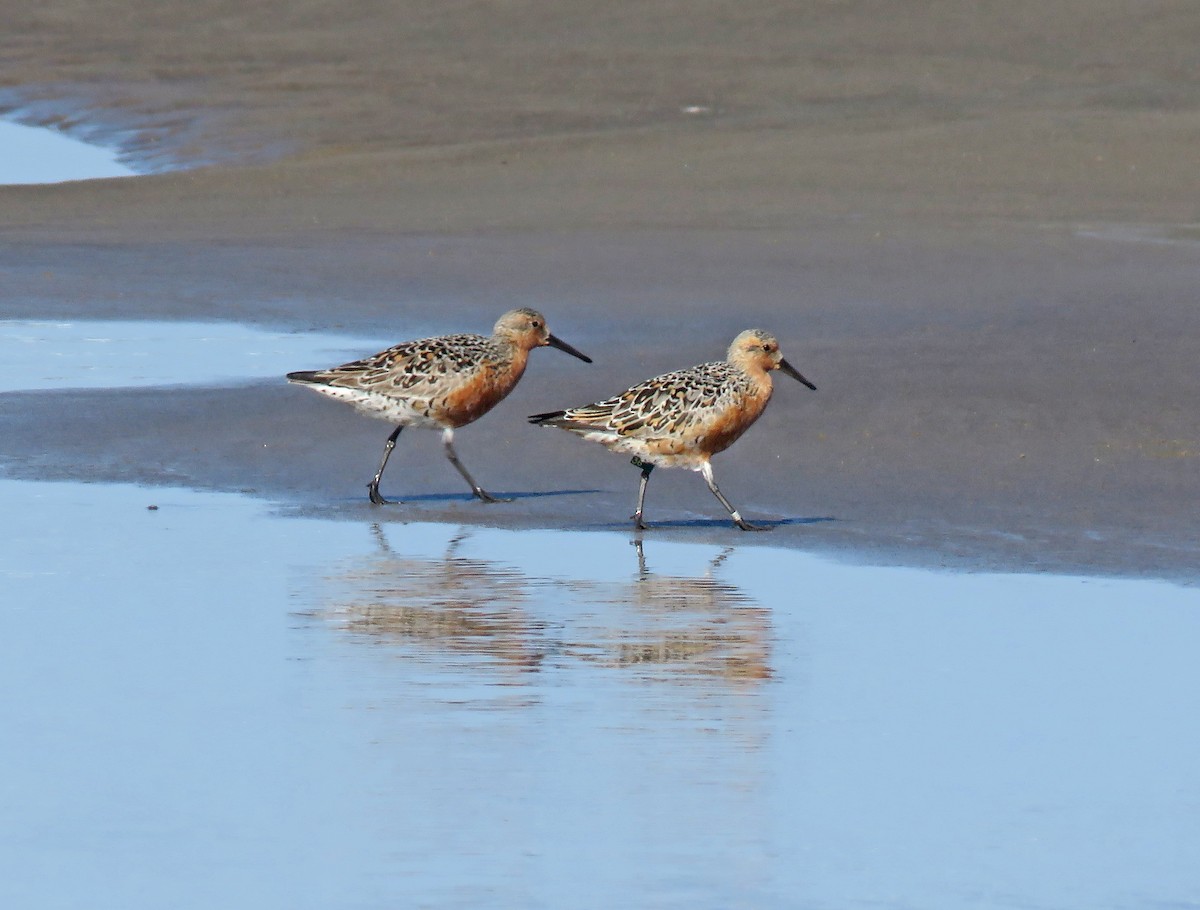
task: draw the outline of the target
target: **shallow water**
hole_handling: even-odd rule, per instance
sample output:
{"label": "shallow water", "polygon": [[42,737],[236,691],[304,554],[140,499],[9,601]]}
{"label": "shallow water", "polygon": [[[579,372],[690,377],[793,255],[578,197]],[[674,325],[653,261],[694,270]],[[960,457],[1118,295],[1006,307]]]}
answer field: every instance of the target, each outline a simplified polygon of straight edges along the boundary
{"label": "shallow water", "polygon": [[842,564],[792,551],[645,542],[640,552],[626,535],[495,530],[377,522],[378,509],[340,520],[295,516],[238,496],[131,487],[0,481],[9,520],[0,554],[0,683],[10,695],[0,708],[0,786],[6,817],[0,861],[0,905],[19,907],[758,907],[1194,907],[1200,892],[1200,733],[1198,729],[1200,590],[1159,583],[1041,576],[963,575]]}
{"label": "shallow water", "polygon": [[215,384],[265,378],[281,379],[285,371],[328,366],[386,347],[380,340],[312,333],[273,332],[237,323],[206,323],[135,321],[51,321],[0,320],[0,360],[6,367],[0,378],[0,391],[94,388],[124,388],[206,383]]}
{"label": "shallow water", "polygon": [[1098,223],[1078,227],[1075,232],[1077,236],[1118,243],[1184,247],[1194,247],[1200,244],[1200,224],[1144,224]]}
{"label": "shallow water", "polygon": [[54,129],[30,126],[0,119],[0,184],[43,184],[88,179],[133,176],[136,172],[118,160],[118,153],[114,150],[80,141]]}

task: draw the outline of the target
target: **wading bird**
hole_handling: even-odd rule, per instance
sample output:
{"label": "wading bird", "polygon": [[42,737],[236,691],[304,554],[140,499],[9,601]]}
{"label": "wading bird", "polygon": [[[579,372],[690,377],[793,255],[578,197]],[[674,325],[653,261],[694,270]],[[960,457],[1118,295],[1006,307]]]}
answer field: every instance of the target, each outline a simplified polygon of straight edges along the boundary
{"label": "wading bird", "polygon": [[389,503],[379,492],[380,481],[399,434],[406,426],[441,429],[446,456],[470,486],[474,495],[485,502],[500,501],[478,485],[458,458],[453,445],[454,430],[479,419],[511,392],[525,371],[529,353],[533,348],[551,345],[590,364],[592,360],[549,332],[543,315],[527,307],[509,311],[499,318],[490,337],[473,334],[457,334],[403,342],[371,356],[328,369],[287,373],[287,380],[349,404],[362,414],[398,424],[387,440],[379,468],[367,486],[372,504]]}
{"label": "wading bird", "polygon": [[762,414],[774,390],[770,373],[779,369],[815,391],[816,387],[784,359],[774,335],[755,329],[741,332],[730,345],[726,361],[707,363],[649,379],[611,398],[587,406],[529,416],[530,423],[561,428],[617,452],[633,455],[633,463],[642,469],[636,510],[633,516],[637,529],[645,529],[642,518],[647,481],[654,466],[681,467],[700,472],[709,488],[742,530],[766,530],[746,522],[721,492],[715,481],[710,458],[733,444]]}

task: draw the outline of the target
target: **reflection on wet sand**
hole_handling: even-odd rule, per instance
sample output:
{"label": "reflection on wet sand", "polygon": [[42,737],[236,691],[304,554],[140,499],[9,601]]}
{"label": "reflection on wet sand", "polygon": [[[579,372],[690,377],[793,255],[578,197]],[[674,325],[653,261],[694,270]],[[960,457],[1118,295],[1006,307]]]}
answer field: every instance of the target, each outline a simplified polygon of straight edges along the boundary
{"label": "reflection on wet sand", "polygon": [[377,644],[422,649],[422,659],[440,660],[463,656],[484,658],[488,663],[529,672],[578,660],[605,667],[634,669],[640,678],[715,678],[754,683],[771,677],[771,613],[717,573],[733,549],[728,547],[712,559],[699,577],[653,573],[641,540],[634,541],[636,573],[611,572],[599,561],[587,563],[592,577],[555,577],[542,574],[554,541],[534,541],[523,532],[516,566],[461,554],[470,532],[459,528],[440,557],[402,555],[392,548],[382,527],[374,525],[378,550],[324,580],[329,592],[319,614],[352,635]]}

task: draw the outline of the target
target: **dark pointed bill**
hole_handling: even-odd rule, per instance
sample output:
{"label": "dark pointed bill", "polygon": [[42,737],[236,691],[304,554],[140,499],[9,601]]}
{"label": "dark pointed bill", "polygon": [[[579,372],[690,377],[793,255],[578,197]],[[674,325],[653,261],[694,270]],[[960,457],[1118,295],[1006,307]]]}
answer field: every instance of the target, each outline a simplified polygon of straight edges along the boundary
{"label": "dark pointed bill", "polygon": [[593,363],[590,358],[551,333],[547,338],[547,343],[552,346],[569,354],[587,363]]}
{"label": "dark pointed bill", "polygon": [[807,379],[785,360],[781,360],[779,364],[781,370],[812,390],[816,391],[817,387]]}

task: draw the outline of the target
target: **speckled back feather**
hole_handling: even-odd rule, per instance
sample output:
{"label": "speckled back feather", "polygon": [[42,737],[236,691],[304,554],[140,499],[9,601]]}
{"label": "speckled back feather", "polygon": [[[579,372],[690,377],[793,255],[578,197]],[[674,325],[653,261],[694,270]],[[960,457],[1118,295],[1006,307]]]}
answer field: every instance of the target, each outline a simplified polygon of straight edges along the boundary
{"label": "speckled back feather", "polygon": [[374,355],[324,370],[313,371],[311,381],[338,387],[353,388],[385,395],[403,393],[405,397],[424,397],[442,392],[448,384],[470,382],[471,378],[489,368],[511,366],[514,350],[490,338],[475,334],[457,334],[402,342]]}
{"label": "speckled back feather", "polygon": [[614,397],[585,406],[530,418],[535,423],[561,428],[615,451],[638,456],[655,464],[684,466],[696,469],[712,455],[729,447],[761,414],[771,395],[771,381],[765,374],[758,378],[728,362],[711,362],[659,376],[636,385]]}
{"label": "speckled back feather", "polygon": [[713,362],[664,374],[636,385],[616,396],[585,406],[566,410],[552,423],[565,429],[580,431],[607,431],[622,436],[649,438],[686,434],[693,428],[707,426],[720,419],[731,408],[740,408],[746,398],[756,396],[758,389],[750,376],[724,362]]}

